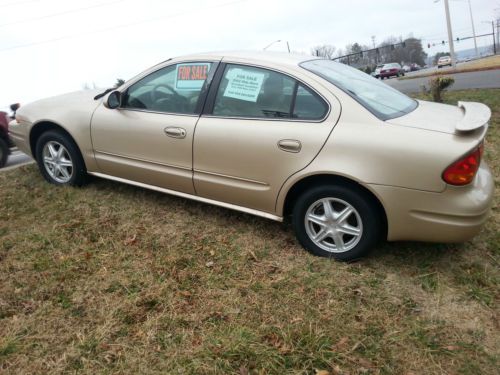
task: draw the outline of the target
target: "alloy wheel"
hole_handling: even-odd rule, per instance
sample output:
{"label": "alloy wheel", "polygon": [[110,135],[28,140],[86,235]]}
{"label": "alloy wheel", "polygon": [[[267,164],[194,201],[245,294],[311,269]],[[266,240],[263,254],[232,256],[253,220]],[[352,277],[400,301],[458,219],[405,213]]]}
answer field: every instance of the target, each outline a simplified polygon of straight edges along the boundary
{"label": "alloy wheel", "polygon": [[343,200],[335,198],[323,198],[313,203],[307,210],[304,218],[306,233],[313,243],[322,249],[329,252],[336,253],[342,253],[351,250],[358,244],[362,237],[363,233],[363,227],[361,218],[357,210],[350,204]]}
{"label": "alloy wheel", "polygon": [[63,184],[67,183],[71,180],[74,170],[72,159],[68,151],[61,143],[54,141],[49,141],[44,145],[42,154],[44,167],[50,176],[52,178],[57,182]]}

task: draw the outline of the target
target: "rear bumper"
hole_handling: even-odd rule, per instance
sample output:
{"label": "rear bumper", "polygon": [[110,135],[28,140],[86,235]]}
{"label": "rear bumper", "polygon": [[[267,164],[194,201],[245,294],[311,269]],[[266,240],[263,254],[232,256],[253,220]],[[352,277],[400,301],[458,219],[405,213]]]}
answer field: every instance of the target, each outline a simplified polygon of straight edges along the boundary
{"label": "rear bumper", "polygon": [[480,231],[488,217],[494,194],[494,182],[488,166],[483,162],[472,184],[462,187],[448,186],[442,193],[435,193],[388,186],[374,185],[370,186],[380,199],[386,211],[388,222],[388,241],[404,240],[436,242],[464,242],[471,239]]}

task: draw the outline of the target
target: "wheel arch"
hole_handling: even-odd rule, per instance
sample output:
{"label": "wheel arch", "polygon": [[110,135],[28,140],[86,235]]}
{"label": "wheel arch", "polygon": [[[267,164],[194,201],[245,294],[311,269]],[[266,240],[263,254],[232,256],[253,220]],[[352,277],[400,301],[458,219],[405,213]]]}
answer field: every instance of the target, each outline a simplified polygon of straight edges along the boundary
{"label": "wheel arch", "polygon": [[354,180],[344,176],[333,174],[316,174],[307,176],[295,182],[288,190],[285,197],[283,205],[283,216],[286,217],[292,213],[293,207],[298,197],[310,187],[312,186],[327,185],[334,185],[349,186],[365,195],[377,207],[380,216],[383,221],[384,234],[384,238],[387,238],[388,228],[388,221],[386,211],[380,199],[375,193],[365,186]]}
{"label": "wheel arch", "polygon": [[36,160],[36,144],[40,136],[46,132],[52,130],[58,131],[66,136],[75,144],[80,157],[86,169],[85,160],[83,157],[81,149],[75,139],[69,131],[59,124],[53,121],[49,120],[43,120],[34,124],[30,131],[29,138],[29,142],[32,155]]}
{"label": "wheel arch", "polygon": [[37,141],[41,135],[47,131],[54,130],[60,131],[70,138],[78,147],[74,137],[62,126],[54,121],[48,120],[43,120],[34,124],[30,130],[29,139],[30,148],[33,156],[36,156],[36,145]]}

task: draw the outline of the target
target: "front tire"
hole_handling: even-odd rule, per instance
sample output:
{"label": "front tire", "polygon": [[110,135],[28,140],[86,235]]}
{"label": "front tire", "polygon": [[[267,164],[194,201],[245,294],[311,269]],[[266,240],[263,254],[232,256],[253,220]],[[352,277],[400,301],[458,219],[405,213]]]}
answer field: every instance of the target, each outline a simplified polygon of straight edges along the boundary
{"label": "front tire", "polygon": [[41,173],[48,182],[54,184],[59,185],[82,186],[86,181],[86,170],[84,162],[78,147],[70,137],[62,132],[54,130],[50,130],[42,134],[37,141],[36,146],[36,159]]}
{"label": "front tire", "polygon": [[5,165],[6,164],[9,152],[9,147],[7,143],[4,139],[0,138],[0,168],[3,168]]}
{"label": "front tire", "polygon": [[351,261],[362,257],[374,247],[380,238],[383,228],[383,224],[378,207],[368,195],[359,188],[348,186],[325,185],[317,187],[307,191],[298,198],[294,207],[292,222],[297,239],[305,249],[315,255],[323,257],[331,257],[341,261]]}

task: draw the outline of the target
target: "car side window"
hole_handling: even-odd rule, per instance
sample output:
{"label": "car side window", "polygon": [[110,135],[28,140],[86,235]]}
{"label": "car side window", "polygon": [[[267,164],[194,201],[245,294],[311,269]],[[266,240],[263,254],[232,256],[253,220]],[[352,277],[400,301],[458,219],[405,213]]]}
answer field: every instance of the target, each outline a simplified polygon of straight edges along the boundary
{"label": "car side window", "polygon": [[297,119],[312,120],[319,120],[323,118],[326,114],[328,110],[328,107],[324,100],[320,98],[317,94],[313,92],[308,88],[299,83],[296,95],[295,103],[293,113],[293,118]]}
{"label": "car side window", "polygon": [[157,71],[140,80],[128,88],[124,97],[122,104],[122,108],[137,109],[158,112],[185,114],[195,114],[199,98],[211,68],[212,64],[208,62],[197,62],[195,63],[184,63],[168,66]]}
{"label": "car side window", "polygon": [[259,68],[227,64],[216,95],[213,111],[213,115],[229,117],[274,118],[290,118],[293,100],[295,84],[295,80],[283,74],[277,72]]}

